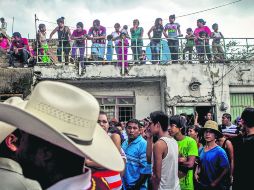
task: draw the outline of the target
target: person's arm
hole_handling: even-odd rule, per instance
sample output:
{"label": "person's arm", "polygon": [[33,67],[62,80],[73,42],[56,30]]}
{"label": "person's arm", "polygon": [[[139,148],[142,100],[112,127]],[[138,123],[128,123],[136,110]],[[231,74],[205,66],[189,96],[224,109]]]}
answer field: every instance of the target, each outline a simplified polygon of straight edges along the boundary
{"label": "person's arm", "polygon": [[197,156],[187,156],[187,158],[180,157],[179,160],[179,169],[186,170],[188,170],[193,169],[196,157]]}
{"label": "person's arm", "polygon": [[54,34],[57,32],[58,28],[57,26],[50,34],[49,40],[51,40]]}
{"label": "person's arm", "polygon": [[221,38],[224,38],[224,36],[220,31]]}
{"label": "person's arm", "polygon": [[158,190],[161,179],[162,160],[163,156],[163,151],[165,147],[165,143],[163,141],[159,140],[154,146],[153,153],[153,174],[152,178],[153,186],[153,190]]}
{"label": "person's arm", "polygon": [[230,165],[230,178],[232,184],[233,182],[234,167],[234,149],[232,144],[231,141],[227,140],[226,145],[229,152],[229,155],[230,159],[229,157]]}
{"label": "person's arm", "polygon": [[194,125],[195,125],[199,126],[198,119],[198,113],[199,112],[195,111],[194,121]]}
{"label": "person's arm", "polygon": [[142,39],[143,38],[144,30],[141,26],[141,30],[140,39]]}
{"label": "person's arm", "polygon": [[150,40],[151,38],[151,32],[153,31],[154,27],[153,25],[148,32],[148,36]]}
{"label": "person's arm", "polygon": [[183,36],[181,32],[180,26],[179,23],[177,28],[178,32],[178,36],[181,37]]}
{"label": "person's arm", "polygon": [[166,39],[169,38],[167,32],[166,33],[167,29],[166,26],[167,26],[167,24],[164,28],[163,32],[163,36],[164,35]]}
{"label": "person's arm", "polygon": [[149,127],[148,126],[145,132],[147,139],[146,138],[147,142],[147,146],[146,153],[147,163],[151,164],[152,161],[151,156],[152,158],[153,144],[153,137],[152,135]]}
{"label": "person's arm", "polygon": [[111,135],[111,138],[113,142],[121,154],[121,138],[119,134],[114,133],[114,134]]}
{"label": "person's arm", "polygon": [[224,133],[222,134],[227,138],[233,138],[238,136],[238,134]]}

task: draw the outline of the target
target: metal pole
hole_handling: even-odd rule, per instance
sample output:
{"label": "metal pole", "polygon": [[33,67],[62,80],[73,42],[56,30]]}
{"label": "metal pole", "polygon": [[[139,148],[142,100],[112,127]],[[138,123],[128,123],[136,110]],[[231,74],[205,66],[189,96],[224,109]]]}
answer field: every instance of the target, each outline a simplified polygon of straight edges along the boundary
{"label": "metal pole", "polygon": [[36,39],[36,63],[40,62],[38,60],[38,53],[39,55],[38,46],[38,37],[37,26],[37,22],[39,19],[38,20],[36,13],[35,16],[35,25]]}
{"label": "metal pole", "polygon": [[124,67],[124,43],[123,39],[121,39],[122,43],[122,48],[121,46],[122,50],[122,74],[123,76],[125,72]]}
{"label": "metal pole", "polygon": [[13,35],[14,23],[14,18],[13,16],[12,23],[12,33]]}

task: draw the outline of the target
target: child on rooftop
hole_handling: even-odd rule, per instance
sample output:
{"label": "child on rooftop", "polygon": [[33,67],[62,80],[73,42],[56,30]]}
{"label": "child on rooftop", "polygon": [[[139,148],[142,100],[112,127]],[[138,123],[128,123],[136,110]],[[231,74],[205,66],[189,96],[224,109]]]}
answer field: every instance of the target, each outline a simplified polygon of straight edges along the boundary
{"label": "child on rooftop", "polygon": [[225,60],[224,52],[222,46],[220,42],[221,42],[221,38],[225,38],[224,37],[221,32],[218,31],[218,25],[219,24],[215,23],[212,25],[212,29],[214,30],[212,33],[211,38],[213,38],[212,45],[212,49],[214,56],[214,60],[220,62],[226,61]]}
{"label": "child on rooftop", "polygon": [[107,50],[106,57],[107,61],[112,61],[113,57],[113,40],[112,42],[113,36],[112,35],[108,35],[107,38]]}
{"label": "child on rooftop", "polygon": [[118,66],[122,66],[123,63],[124,65],[125,71],[127,71],[128,65],[127,56],[128,58],[128,48],[129,44],[126,33],[121,33],[120,36],[119,46],[118,59]]}
{"label": "child on rooftop", "polygon": [[183,60],[185,60],[185,55],[187,51],[189,54],[189,63],[191,62],[192,58],[193,48],[195,44],[194,39],[195,39],[195,35],[193,34],[193,30],[190,28],[189,27],[186,31],[187,35],[185,37],[187,41],[186,40],[185,48],[183,50]]}

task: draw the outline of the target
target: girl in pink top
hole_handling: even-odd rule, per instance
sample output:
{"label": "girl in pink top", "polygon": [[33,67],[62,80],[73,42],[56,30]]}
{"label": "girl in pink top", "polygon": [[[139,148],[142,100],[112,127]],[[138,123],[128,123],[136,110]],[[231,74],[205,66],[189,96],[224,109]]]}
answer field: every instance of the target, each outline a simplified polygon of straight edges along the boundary
{"label": "girl in pink top", "polygon": [[9,49],[9,43],[8,39],[3,35],[5,34],[0,33],[0,52],[5,53],[7,52],[7,49]]}
{"label": "girl in pink top", "polygon": [[[205,53],[209,61],[211,61],[212,57],[209,44],[209,39],[211,36],[211,29],[210,31],[209,27],[205,26],[206,22],[202,19],[198,19],[197,22],[197,27],[194,31],[194,34],[196,37],[195,41],[196,45],[197,52],[199,57],[204,57],[204,55]],[[205,38],[204,43],[198,43],[204,40],[200,38],[200,32],[205,32],[206,34],[206,40]],[[201,63],[205,62],[203,61],[205,60],[200,60]]]}

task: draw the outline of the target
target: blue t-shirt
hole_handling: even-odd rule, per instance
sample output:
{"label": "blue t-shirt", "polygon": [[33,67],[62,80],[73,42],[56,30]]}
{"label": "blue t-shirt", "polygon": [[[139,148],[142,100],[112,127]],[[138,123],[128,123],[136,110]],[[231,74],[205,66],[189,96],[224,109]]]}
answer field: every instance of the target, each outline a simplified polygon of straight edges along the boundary
{"label": "blue t-shirt", "polygon": [[[125,189],[129,186],[134,186],[136,182],[139,178],[141,174],[151,174],[151,164],[147,164],[146,153],[147,142],[140,134],[134,141],[129,144],[128,143],[128,138],[127,140],[123,142],[122,147],[126,155],[127,159],[126,164],[125,173],[123,177],[123,184]],[[146,190],[147,189],[146,184],[143,184],[141,188],[139,189],[144,190]]]}
{"label": "blue t-shirt", "polygon": [[[229,163],[228,158],[225,151],[219,146],[217,146],[206,152],[204,151],[204,147],[203,147],[199,150],[199,154],[201,163],[200,182],[205,186],[209,186],[221,173],[223,169],[231,167],[229,165]],[[223,185],[224,183],[223,179],[220,183],[221,184]]]}
{"label": "blue t-shirt", "polygon": [[113,44],[112,40],[109,40],[107,44],[107,51],[106,55],[107,61],[112,61],[113,57]]}

